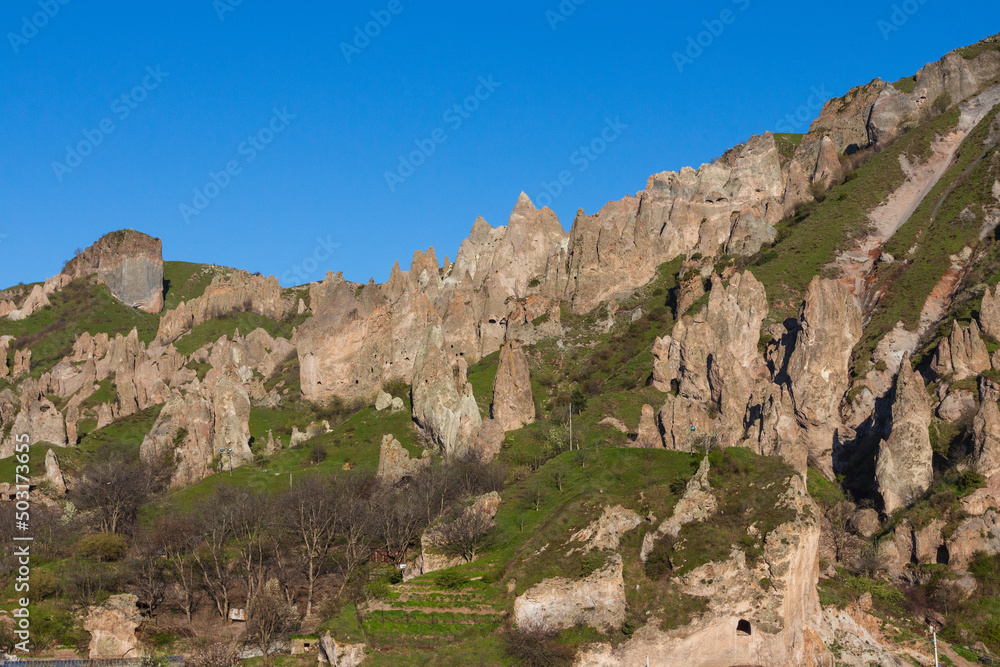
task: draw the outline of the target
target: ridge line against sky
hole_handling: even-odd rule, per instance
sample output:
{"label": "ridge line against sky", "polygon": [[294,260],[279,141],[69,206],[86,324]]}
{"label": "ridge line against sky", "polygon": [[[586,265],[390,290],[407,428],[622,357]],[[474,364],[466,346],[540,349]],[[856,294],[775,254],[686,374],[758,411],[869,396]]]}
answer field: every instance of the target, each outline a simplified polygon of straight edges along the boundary
{"label": "ridge line against sky", "polygon": [[1000,30],[1000,5],[984,2],[843,2],[836,8],[754,0],[722,0],[684,8],[573,0],[487,7],[391,0],[288,9],[235,0],[193,0],[176,7],[140,7],[116,0],[96,7],[71,0],[15,0],[1,7],[4,97],[0,104],[7,126],[0,139],[0,196],[7,204],[0,225],[0,286],[41,280],[58,272],[76,248],[87,246],[109,230],[131,227],[163,239],[165,259],[217,263],[278,276],[284,286],[321,279],[329,269],[357,282],[386,280],[396,259],[406,268],[415,250],[435,247],[439,258],[452,257],[479,214],[494,226],[504,225],[521,190],[538,206],[550,205],[568,230],[579,207],[593,214],[605,203],[642,190],[650,174],[706,163],[754,135],[769,131],[805,132],[825,100],[878,77],[891,81]]}

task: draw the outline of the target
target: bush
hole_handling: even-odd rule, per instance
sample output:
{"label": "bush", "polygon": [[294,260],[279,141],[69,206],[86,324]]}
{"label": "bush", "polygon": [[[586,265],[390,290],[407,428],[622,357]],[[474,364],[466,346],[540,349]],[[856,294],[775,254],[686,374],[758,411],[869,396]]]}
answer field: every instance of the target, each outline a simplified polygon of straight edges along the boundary
{"label": "bush", "polygon": [[553,667],[571,664],[575,656],[573,650],[558,642],[558,632],[538,625],[521,628],[509,627],[504,630],[500,636],[505,652],[521,664],[530,667]]}
{"label": "bush", "polygon": [[124,538],[119,535],[111,533],[99,533],[84,536],[77,545],[79,554],[83,557],[96,562],[115,562],[121,559],[127,553],[127,544]]}
{"label": "bush", "polygon": [[319,464],[327,458],[328,454],[326,445],[320,442],[317,442],[312,445],[309,455],[309,460],[315,464]]}
{"label": "bush", "polygon": [[467,576],[460,572],[453,570],[445,570],[434,577],[435,584],[441,588],[450,589],[460,588],[466,584],[469,580]]}

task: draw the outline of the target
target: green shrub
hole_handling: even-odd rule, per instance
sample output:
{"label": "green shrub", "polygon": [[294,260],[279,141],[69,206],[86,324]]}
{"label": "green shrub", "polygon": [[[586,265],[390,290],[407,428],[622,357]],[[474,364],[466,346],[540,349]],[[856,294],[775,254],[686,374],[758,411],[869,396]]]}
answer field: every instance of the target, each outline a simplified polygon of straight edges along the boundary
{"label": "green shrub", "polygon": [[311,447],[309,456],[309,460],[315,464],[318,464],[324,461],[328,455],[327,446],[321,442],[316,442]]}
{"label": "green shrub", "polygon": [[97,533],[84,536],[77,544],[78,553],[83,557],[96,562],[115,562],[121,559],[127,551],[128,545],[122,536],[110,533]]}
{"label": "green shrub", "polygon": [[455,570],[445,570],[434,576],[434,581],[437,586],[447,589],[455,589],[464,586],[470,579],[464,574]]}

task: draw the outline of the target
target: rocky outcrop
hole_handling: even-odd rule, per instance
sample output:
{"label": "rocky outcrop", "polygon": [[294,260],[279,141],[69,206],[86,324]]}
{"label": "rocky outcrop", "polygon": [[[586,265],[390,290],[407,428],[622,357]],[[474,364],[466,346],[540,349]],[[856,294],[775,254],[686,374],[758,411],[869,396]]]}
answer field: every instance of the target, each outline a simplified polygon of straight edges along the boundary
{"label": "rocky outcrop", "polygon": [[64,477],[60,468],[58,458],[52,449],[49,449],[46,454],[45,461],[45,470],[44,481],[49,484],[56,497],[60,497],[66,494],[66,486]]}
{"label": "rocky outcrop", "polygon": [[582,543],[582,547],[576,547],[568,552],[572,554],[576,550],[586,553],[594,550],[605,551],[617,551],[620,545],[620,541],[624,534],[638,527],[643,521],[642,517],[635,512],[620,505],[614,506],[605,506],[600,517],[592,522],[586,527],[573,534],[570,538],[570,542]]}
{"label": "rocky outcrop", "polygon": [[635,447],[646,448],[663,448],[663,439],[656,420],[656,412],[652,405],[646,404],[642,406],[640,420],[638,427],[635,443]]}
{"label": "rocky outcrop", "polygon": [[380,447],[380,455],[376,476],[391,484],[396,484],[405,478],[414,476],[421,470],[431,465],[430,452],[425,450],[421,459],[411,459],[408,451],[390,433],[383,437]]}
{"label": "rocky outcrop", "polygon": [[74,279],[96,274],[99,282],[105,284],[113,295],[124,304],[152,313],[158,313],[162,310],[164,293],[162,247],[161,240],[133,230],[123,230],[108,234],[68,262],[61,273]]}
{"label": "rocky outcrop", "polygon": [[672,335],[659,339],[654,348],[654,387],[665,392],[671,392],[676,384],[677,396],[669,396],[660,413],[666,448],[685,451],[691,444],[690,426],[703,433],[711,431],[719,440],[720,446],[731,446],[743,437],[742,423],[755,384],[766,377],[764,362],[758,348],[761,324],[768,311],[766,295],[762,284],[749,272],[733,275],[727,286],[719,276],[714,277],[708,304],[702,313],[682,318],[675,327]]}
{"label": "rocky outcrop", "polygon": [[137,606],[137,596],[130,594],[112,596],[99,606],[90,607],[82,623],[83,629],[90,633],[89,659],[116,659],[135,654],[140,647],[139,638],[136,631],[143,620]]}
{"label": "rocky outcrop", "polygon": [[501,498],[498,493],[492,492],[475,498],[461,512],[459,516],[450,518],[446,517],[440,519],[426,530],[421,537],[421,551],[415,562],[404,571],[404,579],[408,580],[417,576],[458,566],[470,562],[463,557],[450,552],[448,548],[447,526],[454,522],[465,523],[469,530],[489,530],[495,525],[493,521],[500,506]]}
{"label": "rocky outcrop", "polygon": [[280,320],[295,308],[291,298],[286,301],[277,279],[249,273],[240,269],[216,274],[203,294],[164,313],[160,321],[156,341],[163,346],[178,339],[192,328],[208,320],[240,312],[252,312],[273,320]]}
{"label": "rocky outcrop", "polygon": [[19,410],[14,418],[7,436],[0,448],[0,459],[11,456],[14,452],[15,439],[22,434],[29,434],[32,443],[46,443],[61,447],[68,446],[68,442],[65,419],[50,400],[29,390],[23,390]]}
{"label": "rocky outcrop", "polygon": [[519,429],[535,421],[535,410],[528,363],[521,346],[513,342],[508,342],[501,348],[498,367],[493,386],[494,393],[492,408],[492,418],[501,424],[505,432]]}
{"label": "rocky outcrop", "polygon": [[979,334],[979,328],[975,320],[965,329],[955,320],[950,336],[941,340],[933,358],[930,369],[938,378],[947,378],[952,382],[975,376],[991,367],[989,353]]}
{"label": "rocky outcrop", "polygon": [[656,616],[615,649],[609,644],[592,645],[578,656],[576,664],[586,667],[606,667],[645,664],[647,656],[657,656],[656,664],[674,667],[733,665],[809,665],[814,652],[827,653],[815,634],[822,621],[816,584],[819,576],[819,513],[799,476],[793,476],[783,502],[795,511],[794,519],[778,527],[766,536],[763,556],[754,564],[750,564],[742,551],[735,548],[726,562],[706,564],[676,579],[677,592],[705,599],[708,611],[677,630],[662,631]]}
{"label": "rocky outcrop", "polygon": [[988,478],[1000,471],[1000,411],[995,400],[983,400],[973,422],[973,446],[969,464],[975,471]]}
{"label": "rocky outcrop", "polygon": [[890,514],[897,509],[909,505],[928,489],[933,480],[933,454],[928,431],[931,420],[931,407],[923,379],[913,370],[908,355],[903,361],[897,380],[892,408],[892,424],[890,436],[880,444],[876,462],[876,484],[883,501],[885,513]]}
{"label": "rocky outcrop", "polygon": [[623,575],[623,559],[618,553],[609,556],[603,568],[578,581],[561,578],[548,579],[532,587],[516,598],[514,604],[514,619],[519,627],[535,627],[563,629],[584,625],[606,632],[619,628],[625,622],[626,606]]}
{"label": "rocky outcrop", "polygon": [[446,456],[461,456],[467,453],[482,423],[480,412],[467,379],[464,363],[461,359],[457,373],[449,364],[444,349],[443,333],[440,325],[433,325],[428,328],[415,362],[412,390],[412,412],[415,422],[443,449]]}
{"label": "rocky outcrop", "polygon": [[684,525],[697,522],[704,521],[717,510],[718,504],[708,479],[710,464],[708,457],[704,457],[697,472],[687,484],[684,496],[680,499],[674,508],[671,516],[662,522],[656,530],[649,532],[644,536],[640,554],[640,558],[644,563],[652,551],[656,542],[667,536],[676,537]]}
{"label": "rocky outcrop", "polygon": [[343,644],[333,639],[328,631],[320,639],[318,657],[319,664],[328,664],[334,667],[359,667],[365,659],[367,644]]}
{"label": "rocky outcrop", "polygon": [[796,416],[802,428],[811,461],[829,478],[833,477],[833,451],[838,435],[843,429],[839,409],[849,386],[849,368],[852,350],[862,334],[862,317],[856,298],[836,281],[816,277],[810,284],[800,313],[798,329],[793,348],[787,363],[790,393]]}
{"label": "rocky outcrop", "polygon": [[170,481],[174,487],[182,487],[197,483],[213,472],[210,465],[216,452],[213,435],[214,421],[211,402],[199,395],[180,396],[176,395],[168,399],[150,432],[144,437],[140,450],[142,460],[148,463],[165,461],[176,466]]}
{"label": "rocky outcrop", "polygon": [[987,287],[982,300],[978,320],[983,333],[993,339],[1000,341],[1000,284],[998,284],[992,293]]}
{"label": "rocky outcrop", "polygon": [[299,356],[301,368],[300,374],[303,394],[309,401],[324,402],[335,396],[345,399],[371,399],[380,389],[392,358],[392,329],[389,314],[389,306],[378,287],[373,283],[366,284],[357,295],[355,287],[336,276],[328,276],[312,301],[314,315],[296,330],[293,341]]}

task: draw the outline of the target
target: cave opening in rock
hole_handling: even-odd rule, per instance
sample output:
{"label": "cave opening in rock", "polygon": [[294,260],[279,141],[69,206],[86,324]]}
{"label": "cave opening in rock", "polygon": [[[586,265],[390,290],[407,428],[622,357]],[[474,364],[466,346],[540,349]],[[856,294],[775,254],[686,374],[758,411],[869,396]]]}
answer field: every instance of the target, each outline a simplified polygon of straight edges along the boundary
{"label": "cave opening in rock", "polygon": [[937,550],[936,560],[937,564],[949,565],[950,556],[948,549],[946,545],[940,545]]}
{"label": "cave opening in rock", "polygon": [[751,626],[748,620],[742,619],[738,621],[737,628],[737,636],[751,636]]}

